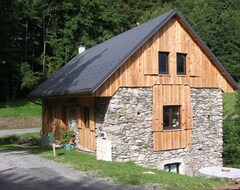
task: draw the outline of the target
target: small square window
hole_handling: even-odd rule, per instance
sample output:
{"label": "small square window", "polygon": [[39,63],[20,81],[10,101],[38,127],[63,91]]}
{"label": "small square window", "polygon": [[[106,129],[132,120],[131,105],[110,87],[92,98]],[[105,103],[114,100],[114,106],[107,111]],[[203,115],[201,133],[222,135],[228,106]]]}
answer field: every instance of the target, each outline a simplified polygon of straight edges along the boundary
{"label": "small square window", "polygon": [[179,129],[180,127],[180,106],[163,106],[163,127],[165,130],[172,129]]}
{"label": "small square window", "polygon": [[180,75],[186,75],[186,54],[178,53],[177,54],[177,74]]}
{"label": "small square window", "polygon": [[168,164],[164,165],[164,171],[175,173],[179,173],[179,169],[180,163],[171,163],[173,164]]}
{"label": "small square window", "polygon": [[159,52],[159,74],[168,74],[168,54],[170,53],[166,52]]}

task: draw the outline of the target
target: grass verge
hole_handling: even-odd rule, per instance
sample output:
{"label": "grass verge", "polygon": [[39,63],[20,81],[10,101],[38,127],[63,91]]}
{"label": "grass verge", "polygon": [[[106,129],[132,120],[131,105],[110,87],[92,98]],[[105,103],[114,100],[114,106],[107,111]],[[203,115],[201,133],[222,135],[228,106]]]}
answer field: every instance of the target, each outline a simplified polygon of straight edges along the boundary
{"label": "grass verge", "polygon": [[[102,161],[100,160],[96,160],[96,157],[93,155],[77,151],[78,150],[68,151],[62,148],[56,150],[57,156],[53,158],[52,150],[49,148],[40,147],[36,148],[31,148],[27,149],[19,147],[14,144],[5,145],[1,144],[0,148],[4,149],[13,150],[18,150],[16,151],[24,150],[34,154],[37,154],[44,158],[48,159],[53,160],[60,163],[66,163],[76,170],[86,172],[92,175],[101,177],[108,178],[116,182],[124,184],[143,185],[155,184],[159,185],[161,189],[170,190],[208,190],[212,189],[217,186],[221,186],[231,183],[228,181],[216,179],[207,179],[199,177],[191,177],[183,175],[165,172],[160,170],[150,169],[138,166],[132,162],[127,162],[123,163]],[[148,171],[154,172],[156,174],[145,174],[143,173]],[[27,135],[36,137],[38,135],[35,133],[31,134]]]}
{"label": "grass verge", "polygon": [[236,110],[235,112],[235,104],[237,100],[237,98],[236,93],[224,93],[223,96],[223,113],[225,118],[234,114],[235,114]]}
{"label": "grass verge", "polygon": [[36,117],[40,117],[41,115],[41,105],[38,105],[42,103],[40,101],[36,101],[37,104],[33,103],[26,99],[20,99],[22,100],[7,101],[9,102],[0,103],[0,117],[10,117],[21,118]]}

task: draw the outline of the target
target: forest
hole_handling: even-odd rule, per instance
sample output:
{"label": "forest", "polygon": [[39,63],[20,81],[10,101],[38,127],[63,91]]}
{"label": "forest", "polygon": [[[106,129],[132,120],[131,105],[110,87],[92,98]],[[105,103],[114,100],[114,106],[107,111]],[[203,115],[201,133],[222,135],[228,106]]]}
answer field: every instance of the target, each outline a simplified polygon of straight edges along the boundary
{"label": "forest", "polygon": [[240,0],[128,0],[10,0],[1,0],[0,5],[0,19],[1,23],[0,32],[0,101],[4,101],[13,99],[26,97],[29,92],[39,84],[44,81],[76,55],[80,44],[89,48],[131,28],[135,27],[137,22],[142,23],[175,8],[182,13],[185,18],[217,57],[236,81],[240,82]]}

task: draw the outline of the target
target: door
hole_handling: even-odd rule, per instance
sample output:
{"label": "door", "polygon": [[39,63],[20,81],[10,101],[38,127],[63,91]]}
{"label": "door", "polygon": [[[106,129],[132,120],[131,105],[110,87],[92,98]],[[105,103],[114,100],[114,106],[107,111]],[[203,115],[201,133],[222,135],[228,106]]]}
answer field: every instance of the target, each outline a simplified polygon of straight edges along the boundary
{"label": "door", "polygon": [[80,137],[80,142],[79,140],[80,146],[81,146],[91,150],[95,150],[96,148],[95,134],[94,115],[94,110],[93,99],[89,97],[90,98],[80,98],[80,100],[78,112],[78,125]]}

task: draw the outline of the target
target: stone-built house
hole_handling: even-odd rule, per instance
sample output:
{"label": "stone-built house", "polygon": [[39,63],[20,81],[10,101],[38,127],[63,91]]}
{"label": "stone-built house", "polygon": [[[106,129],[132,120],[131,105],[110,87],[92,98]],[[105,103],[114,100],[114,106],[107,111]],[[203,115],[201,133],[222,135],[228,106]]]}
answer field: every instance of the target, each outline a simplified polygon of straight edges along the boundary
{"label": "stone-built house", "polygon": [[173,10],[116,36],[79,54],[46,81],[31,92],[30,97],[41,97],[43,103],[42,126],[44,136],[53,131],[56,139],[61,139],[61,130],[73,129],[78,136],[77,143],[79,148],[95,151],[98,158],[113,161],[132,161],[140,165],[193,175],[197,175],[200,167],[222,165],[222,120],[223,116],[222,99],[223,92],[233,92],[238,89],[238,86],[222,65],[189,24],[177,10]]}

